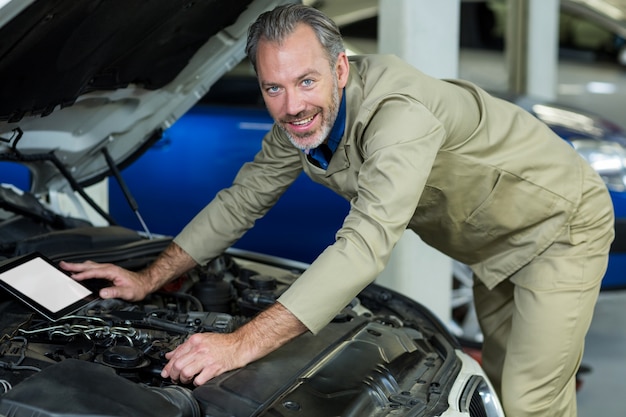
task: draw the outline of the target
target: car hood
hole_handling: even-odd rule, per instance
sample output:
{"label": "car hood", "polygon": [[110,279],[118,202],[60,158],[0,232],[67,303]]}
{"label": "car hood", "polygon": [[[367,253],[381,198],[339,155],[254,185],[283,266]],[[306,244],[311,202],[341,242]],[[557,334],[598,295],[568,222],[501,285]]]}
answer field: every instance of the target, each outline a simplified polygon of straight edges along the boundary
{"label": "car hood", "polygon": [[67,187],[69,183],[62,173],[70,173],[79,185],[90,185],[109,175],[111,162],[120,169],[131,162],[207,92],[215,81],[243,58],[248,25],[262,12],[287,0],[201,0],[191,1],[157,0],[148,2],[141,0],[77,2],[73,0],[36,1],[30,0],[0,0],[0,122],[0,160],[16,160],[27,165],[33,175],[32,192],[37,193]]}
{"label": "car hood", "polygon": [[586,14],[593,13],[597,15],[599,21],[603,23],[610,29],[615,31],[622,36],[626,36],[626,0],[604,0],[600,1],[594,0],[571,0],[563,2],[565,9],[575,12],[578,11]]}

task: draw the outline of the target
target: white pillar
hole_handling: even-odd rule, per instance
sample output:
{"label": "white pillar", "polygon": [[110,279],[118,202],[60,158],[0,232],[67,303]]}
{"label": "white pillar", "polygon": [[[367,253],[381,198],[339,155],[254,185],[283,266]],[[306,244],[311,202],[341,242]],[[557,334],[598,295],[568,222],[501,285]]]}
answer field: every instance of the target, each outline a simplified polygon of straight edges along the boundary
{"label": "white pillar", "polygon": [[459,0],[379,0],[379,52],[398,55],[427,74],[440,78],[458,78],[458,63],[460,4]]}
{"label": "white pillar", "polygon": [[554,101],[557,91],[557,77],[559,30],[559,0],[530,0],[528,42],[528,94]]}
{"label": "white pillar", "polygon": [[[379,0],[379,52],[397,55],[429,75],[441,78],[456,78],[458,73],[458,49],[460,5],[459,0]],[[395,290],[420,302],[432,310],[445,324],[450,320],[450,302],[452,283],[452,262],[449,258],[423,243],[415,233],[407,231],[394,250],[389,263],[376,282]]]}
{"label": "white pillar", "polygon": [[508,63],[510,70],[510,88],[512,92],[529,95],[548,100],[554,100],[557,93],[557,77],[559,30],[559,0],[509,0],[508,7],[508,29],[506,42]]}

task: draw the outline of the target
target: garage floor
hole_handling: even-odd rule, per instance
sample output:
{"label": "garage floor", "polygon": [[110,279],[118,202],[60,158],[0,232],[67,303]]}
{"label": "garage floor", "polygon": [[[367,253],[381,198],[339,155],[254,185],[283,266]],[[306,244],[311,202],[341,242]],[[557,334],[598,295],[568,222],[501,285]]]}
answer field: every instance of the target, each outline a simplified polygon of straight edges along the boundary
{"label": "garage floor", "polygon": [[586,348],[582,363],[590,367],[592,371],[582,376],[583,384],[578,393],[578,417],[624,417],[626,413],[625,400],[626,396],[626,291],[602,292],[596,306],[595,313],[586,341]]}

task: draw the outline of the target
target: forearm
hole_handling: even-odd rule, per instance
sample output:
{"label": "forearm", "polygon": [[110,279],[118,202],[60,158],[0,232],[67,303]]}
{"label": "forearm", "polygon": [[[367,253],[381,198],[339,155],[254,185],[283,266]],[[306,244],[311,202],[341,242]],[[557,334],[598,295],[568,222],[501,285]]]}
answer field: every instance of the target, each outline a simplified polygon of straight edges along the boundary
{"label": "forearm", "polygon": [[251,321],[232,333],[197,333],[192,335],[174,350],[166,354],[168,362],[161,373],[162,377],[185,383],[192,382],[196,385],[201,385],[210,379],[227,371],[243,367],[268,354],[304,332],[306,328],[301,322],[280,303],[276,303]]}
{"label": "forearm", "polygon": [[273,306],[262,312],[250,322],[235,332],[238,339],[242,345],[243,353],[247,360],[244,362],[249,363],[262,357],[277,349],[292,339],[307,331],[306,326],[301,322],[285,307],[279,303],[275,303]]}
{"label": "forearm", "polygon": [[196,262],[177,244],[172,242],[158,257],[151,265],[141,272],[151,287],[151,292],[157,290],[170,281],[180,276],[195,266]]}

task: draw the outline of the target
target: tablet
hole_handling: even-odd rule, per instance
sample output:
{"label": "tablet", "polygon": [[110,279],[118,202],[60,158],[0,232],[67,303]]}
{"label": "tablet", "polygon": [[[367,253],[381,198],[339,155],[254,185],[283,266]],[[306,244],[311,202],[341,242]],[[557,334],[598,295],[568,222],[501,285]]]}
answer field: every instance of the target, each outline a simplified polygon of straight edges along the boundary
{"label": "tablet", "polygon": [[98,298],[92,291],[73,279],[65,272],[40,253],[35,252],[0,266],[0,286],[17,298],[51,321],[56,321],[62,317],[72,313]]}

